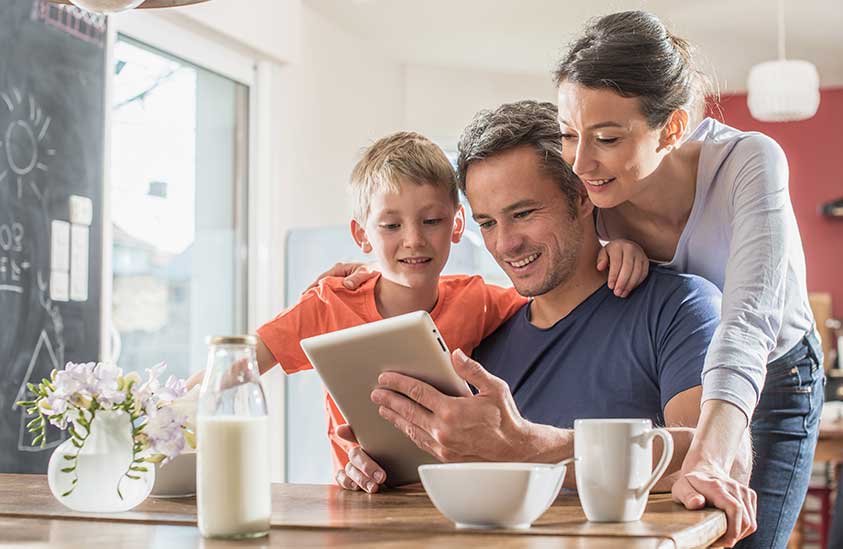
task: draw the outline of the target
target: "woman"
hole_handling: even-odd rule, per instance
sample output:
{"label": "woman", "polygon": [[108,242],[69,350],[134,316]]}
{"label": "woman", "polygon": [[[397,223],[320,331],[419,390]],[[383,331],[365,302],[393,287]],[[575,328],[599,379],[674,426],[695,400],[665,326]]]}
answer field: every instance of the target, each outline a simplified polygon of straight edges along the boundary
{"label": "woman", "polygon": [[729,474],[749,417],[756,460],[749,485],[757,494],[757,532],[743,540],[739,547],[784,547],[804,500],[816,442],[824,381],[821,355],[806,291],[804,255],[788,192],[788,169],[783,150],[764,134],[741,132],[708,118],[693,129],[704,108],[707,80],[694,66],[689,43],[670,34],[655,15],[635,11],[608,15],[591,22],[555,68],[564,156],[582,180],[592,201],[599,209],[595,222],[603,239],[629,239],[641,245],[649,257],[672,268],[708,278],[723,290],[722,321],[710,346],[703,374],[703,407],[695,441],[684,462],[683,475],[673,488],[674,499],[693,509],[708,503],[727,510],[729,526],[723,542],[729,546],[754,530],[755,494],[730,478]]}

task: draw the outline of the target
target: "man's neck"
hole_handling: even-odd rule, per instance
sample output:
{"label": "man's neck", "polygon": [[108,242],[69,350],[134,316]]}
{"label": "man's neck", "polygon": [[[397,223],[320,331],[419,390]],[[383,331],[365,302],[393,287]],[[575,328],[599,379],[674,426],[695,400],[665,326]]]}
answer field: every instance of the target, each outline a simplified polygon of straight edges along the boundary
{"label": "man's neck", "polygon": [[374,293],[376,306],[380,315],[384,318],[388,318],[415,311],[424,310],[431,313],[437,302],[438,298],[438,281],[429,287],[419,288],[413,288],[402,285],[381,276],[376,284]]}
{"label": "man's neck", "polygon": [[600,246],[595,237],[594,243],[583,250],[583,256],[578,262],[578,268],[567,280],[552,290],[542,295],[535,297],[530,306],[530,323],[538,328],[545,329],[551,327],[569,314],[598,289],[607,283],[608,272],[601,272],[596,269],[597,255]]}

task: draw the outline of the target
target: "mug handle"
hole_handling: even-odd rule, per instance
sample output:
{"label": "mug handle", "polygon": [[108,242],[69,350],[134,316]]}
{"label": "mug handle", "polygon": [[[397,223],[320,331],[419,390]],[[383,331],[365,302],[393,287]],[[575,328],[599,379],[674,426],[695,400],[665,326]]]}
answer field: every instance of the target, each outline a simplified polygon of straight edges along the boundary
{"label": "mug handle", "polygon": [[661,477],[667,468],[673,455],[674,446],[672,437],[666,429],[656,428],[658,429],[652,429],[640,435],[643,442],[651,442],[654,437],[659,436],[663,441],[663,451],[660,460],[655,468],[651,477],[644,485],[636,490],[636,497],[640,498],[649,492]]}

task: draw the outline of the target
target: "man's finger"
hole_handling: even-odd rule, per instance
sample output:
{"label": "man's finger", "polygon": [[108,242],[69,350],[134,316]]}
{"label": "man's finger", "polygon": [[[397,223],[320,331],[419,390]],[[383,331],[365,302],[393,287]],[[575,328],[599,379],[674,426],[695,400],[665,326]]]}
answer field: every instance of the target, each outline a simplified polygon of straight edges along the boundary
{"label": "man's finger", "polygon": [[457,349],[452,354],[452,361],[455,371],[460,377],[473,386],[481,393],[493,392],[499,389],[502,381],[485,370],[482,365],[466,356],[462,349]]}
{"label": "man's finger", "polygon": [[356,289],[377,273],[366,264],[356,265],[354,269],[344,277],[343,284],[346,288],[352,289]]}
{"label": "man's finger", "polygon": [[[379,375],[378,382],[381,387],[402,395],[430,410],[436,409],[441,405],[442,401],[446,397],[435,388],[426,383],[415,378],[394,372],[386,372]],[[389,406],[400,412],[395,407]]]}
{"label": "man's finger", "polygon": [[436,457],[441,459],[437,450],[439,446],[430,434],[417,426],[409,422],[396,412],[384,406],[379,406],[379,413],[383,418],[393,424],[398,430],[402,432],[414,443],[421,449]]}
{"label": "man's finger", "polygon": [[415,425],[423,429],[428,430],[432,419],[432,412],[427,408],[421,405],[415,401],[391,390],[378,388],[371,393],[371,400],[380,406],[388,409],[402,418],[402,420],[409,424]]}

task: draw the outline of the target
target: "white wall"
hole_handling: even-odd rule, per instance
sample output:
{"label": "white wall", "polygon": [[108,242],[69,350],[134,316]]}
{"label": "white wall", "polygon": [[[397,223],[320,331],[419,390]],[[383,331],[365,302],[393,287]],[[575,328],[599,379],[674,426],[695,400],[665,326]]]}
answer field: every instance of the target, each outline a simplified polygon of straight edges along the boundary
{"label": "white wall", "polygon": [[298,54],[299,34],[298,36],[301,0],[215,0],[210,2],[178,8],[172,12],[185,17],[228,37],[278,62],[294,61]]}
{"label": "white wall", "polygon": [[405,67],[405,118],[407,126],[435,140],[446,149],[455,150],[457,141],[463,129],[478,110],[494,108],[503,103],[523,99],[555,101],[555,94],[550,75],[538,76],[531,74],[496,72],[413,65]]}

